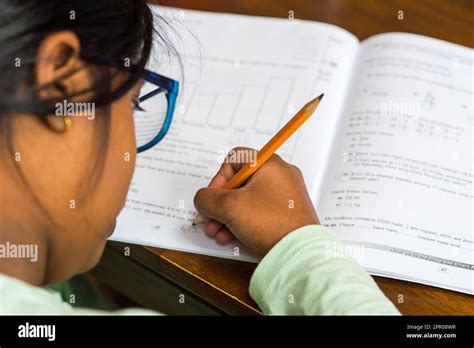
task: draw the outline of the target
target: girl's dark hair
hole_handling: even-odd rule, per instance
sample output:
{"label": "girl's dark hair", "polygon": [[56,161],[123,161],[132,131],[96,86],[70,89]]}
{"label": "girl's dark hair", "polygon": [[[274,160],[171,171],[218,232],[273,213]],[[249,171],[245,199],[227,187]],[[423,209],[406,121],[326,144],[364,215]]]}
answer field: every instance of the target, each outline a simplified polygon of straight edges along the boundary
{"label": "girl's dark hair", "polygon": [[[169,24],[161,17],[153,15],[145,0],[0,0],[0,138],[4,137],[9,154],[15,153],[12,143],[11,116],[16,113],[26,113],[40,116],[54,114],[55,103],[75,97],[87,96],[87,101],[95,104],[96,109],[102,107],[103,116],[96,119],[101,125],[98,129],[97,162],[93,171],[100,176],[100,168],[103,164],[103,155],[107,148],[109,126],[108,105],[126,93],[140,78],[152,51],[152,39],[169,54],[177,56],[174,46],[168,41],[163,33]],[[93,69],[93,82],[89,90],[79,91],[72,95],[64,95],[54,99],[46,100],[37,98],[38,91],[48,86],[36,86],[34,79],[34,68],[38,58],[37,53],[41,41],[50,34],[59,31],[70,31],[76,34],[81,44],[81,58],[85,63],[84,68]],[[104,59],[111,62],[133,62],[136,68],[127,73],[127,77],[118,87],[111,89],[111,81],[118,70],[104,63]],[[15,163],[23,182],[29,187],[34,200],[41,205],[26,181],[19,164]]]}
{"label": "girl's dark hair", "polygon": [[[107,105],[127,92],[140,78],[151,52],[154,29],[153,16],[145,0],[58,0],[54,1],[34,0],[1,0],[0,5],[0,71],[1,76],[0,87],[0,114],[4,115],[13,112],[25,112],[33,114],[49,114],[53,112],[56,102],[92,92],[92,101],[96,107]],[[47,86],[35,86],[32,80],[38,46],[48,34],[64,30],[73,32],[78,36],[81,46],[81,58],[89,65],[96,65],[95,82],[89,90],[80,91],[74,95],[65,95],[55,100],[37,100],[36,95],[38,90]],[[129,74],[127,80],[114,90],[110,90],[110,67],[104,66],[104,59],[119,63],[135,59],[136,68]],[[173,51],[173,47],[160,33],[159,26],[156,31],[158,41],[167,49]],[[22,99],[18,95],[19,86],[29,81],[27,93],[22,93]],[[166,22],[161,18],[154,23],[163,26]]]}

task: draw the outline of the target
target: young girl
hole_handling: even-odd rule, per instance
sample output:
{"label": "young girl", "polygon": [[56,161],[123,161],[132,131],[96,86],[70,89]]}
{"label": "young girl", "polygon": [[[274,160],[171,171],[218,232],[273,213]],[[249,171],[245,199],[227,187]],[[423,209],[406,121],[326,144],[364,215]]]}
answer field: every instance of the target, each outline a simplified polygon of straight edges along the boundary
{"label": "young girl", "polygon": [[[144,80],[172,101],[176,93],[176,82],[145,69],[154,37],[162,50],[173,51],[172,45],[160,33],[165,21],[152,15],[144,0],[103,0],[21,1],[5,0],[0,3],[1,88],[0,98],[0,252],[0,314],[46,314],[105,313],[88,309],[73,308],[42,285],[64,281],[95,266],[101,256],[106,240],[114,230],[116,218],[124,204],[134,168],[136,152],[154,146],[165,134],[169,124],[157,129],[145,144],[140,143],[144,134],[135,116],[142,109],[139,104],[152,95],[139,92]],[[369,275],[354,261],[335,252],[340,246],[332,233],[320,225],[299,170],[274,155],[241,189],[227,190],[221,188],[240,167],[230,163],[223,164],[209,186],[198,191],[195,198],[195,207],[208,221],[205,226],[206,233],[224,245],[234,237],[264,256],[251,280],[250,293],[266,314],[397,314],[395,307],[383,294]],[[9,250],[36,251],[37,257],[24,257]],[[154,313],[146,310],[131,309],[114,313]],[[294,209],[288,209],[288,199],[294,200]]]}

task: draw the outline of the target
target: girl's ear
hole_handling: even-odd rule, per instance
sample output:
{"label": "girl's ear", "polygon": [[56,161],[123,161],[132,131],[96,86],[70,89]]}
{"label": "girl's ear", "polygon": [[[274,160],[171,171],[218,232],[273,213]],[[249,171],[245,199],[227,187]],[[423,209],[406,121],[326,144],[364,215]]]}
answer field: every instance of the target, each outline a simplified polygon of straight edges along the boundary
{"label": "girl's ear", "polygon": [[[84,76],[74,72],[84,64],[80,58],[80,43],[76,34],[69,31],[62,31],[47,35],[40,44],[37,55],[37,62],[35,70],[35,81],[37,86],[42,86],[50,84],[50,86],[44,88],[40,88],[38,92],[38,98],[43,99],[50,99],[72,94],[84,86],[84,81],[77,80]],[[46,116],[45,121],[50,128],[60,131],[65,129],[65,121],[63,117],[51,116]]]}
{"label": "girl's ear", "polygon": [[[80,54],[80,43],[78,37],[73,32],[67,31],[62,31],[51,34],[44,38],[39,47],[37,55],[37,61],[35,73],[36,80],[36,84],[40,86],[51,83],[61,77],[71,73],[81,65]],[[55,86],[40,91],[40,97],[45,98],[57,96],[53,94],[58,91],[60,96],[65,92],[70,92],[70,88],[74,86],[74,80],[72,75],[63,79]]]}

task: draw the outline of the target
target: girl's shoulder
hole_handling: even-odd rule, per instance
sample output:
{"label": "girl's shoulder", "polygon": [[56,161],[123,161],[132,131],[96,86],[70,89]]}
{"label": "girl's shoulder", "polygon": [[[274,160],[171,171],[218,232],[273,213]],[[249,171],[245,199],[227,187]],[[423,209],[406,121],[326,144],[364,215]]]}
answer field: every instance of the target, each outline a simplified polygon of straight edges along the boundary
{"label": "girl's shoulder", "polygon": [[25,314],[73,314],[73,308],[70,304],[63,302],[59,293],[52,290],[34,286],[23,281],[15,278],[0,274],[0,315]]}

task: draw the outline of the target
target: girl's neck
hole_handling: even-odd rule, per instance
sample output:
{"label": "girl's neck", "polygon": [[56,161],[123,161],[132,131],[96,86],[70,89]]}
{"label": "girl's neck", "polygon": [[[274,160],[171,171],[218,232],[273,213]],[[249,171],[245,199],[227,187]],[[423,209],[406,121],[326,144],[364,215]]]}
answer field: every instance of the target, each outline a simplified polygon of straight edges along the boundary
{"label": "girl's neck", "polygon": [[[0,273],[12,277],[19,279],[36,286],[42,286],[45,282],[47,278],[48,241],[43,228],[44,224],[39,221],[43,220],[38,216],[38,209],[34,209],[34,204],[24,203],[30,199],[15,191],[15,185],[2,185],[0,190]],[[5,182],[0,172],[0,181]]]}

